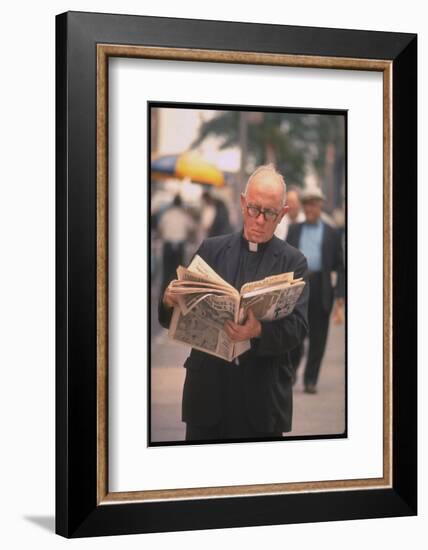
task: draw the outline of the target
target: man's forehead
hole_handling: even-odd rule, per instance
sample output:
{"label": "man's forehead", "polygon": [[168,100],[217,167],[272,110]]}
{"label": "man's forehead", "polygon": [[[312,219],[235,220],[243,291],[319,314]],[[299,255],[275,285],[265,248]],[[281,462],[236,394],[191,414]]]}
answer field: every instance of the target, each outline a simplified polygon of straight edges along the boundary
{"label": "man's forehead", "polygon": [[299,196],[297,191],[293,190],[291,190],[287,192],[287,200],[297,201],[299,200]]}
{"label": "man's forehead", "polygon": [[247,190],[247,198],[253,197],[264,200],[273,200],[281,202],[282,197],[283,193],[283,189],[282,185],[278,180],[273,178],[270,174],[264,177],[264,179],[260,173],[260,177],[256,176],[250,183]]}

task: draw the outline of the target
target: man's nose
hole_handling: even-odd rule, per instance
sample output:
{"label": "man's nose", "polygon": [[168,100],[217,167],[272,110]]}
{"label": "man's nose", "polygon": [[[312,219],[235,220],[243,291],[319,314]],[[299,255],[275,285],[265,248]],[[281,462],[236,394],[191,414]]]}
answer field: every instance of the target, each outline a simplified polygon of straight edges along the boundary
{"label": "man's nose", "polygon": [[264,214],[265,213],[260,212],[260,214],[256,217],[256,221],[259,225],[263,225],[265,221]]}

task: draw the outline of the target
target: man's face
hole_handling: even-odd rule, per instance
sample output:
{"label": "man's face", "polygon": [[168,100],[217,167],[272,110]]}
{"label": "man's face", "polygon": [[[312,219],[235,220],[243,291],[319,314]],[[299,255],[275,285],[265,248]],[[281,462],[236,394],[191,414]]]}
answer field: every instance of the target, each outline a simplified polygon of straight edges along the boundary
{"label": "man's face", "polygon": [[[246,198],[241,194],[241,207],[243,215],[244,227],[244,235],[247,240],[256,243],[261,243],[269,241],[272,237],[277,226],[288,209],[288,207],[283,205],[283,187],[273,173],[262,171],[253,178],[248,188]],[[261,211],[258,216],[251,217],[248,207],[253,210],[257,208],[271,212],[277,215],[272,218],[267,220]]]}
{"label": "man's face", "polygon": [[291,221],[297,220],[296,219],[301,209],[301,205],[298,194],[296,191],[288,191],[287,195],[288,215]]}
{"label": "man's face", "polygon": [[321,214],[322,208],[322,200],[318,199],[310,199],[312,200],[305,201],[303,205],[303,209],[305,214],[306,220],[309,223],[316,223],[319,219]]}

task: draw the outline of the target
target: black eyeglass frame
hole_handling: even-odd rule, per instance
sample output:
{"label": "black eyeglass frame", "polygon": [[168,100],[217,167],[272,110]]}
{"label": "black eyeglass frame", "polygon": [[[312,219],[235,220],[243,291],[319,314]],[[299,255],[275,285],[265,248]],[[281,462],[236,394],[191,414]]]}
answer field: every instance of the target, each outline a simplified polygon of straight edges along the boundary
{"label": "black eyeglass frame", "polygon": [[[246,208],[249,216],[253,218],[257,218],[262,214],[263,214],[264,220],[267,222],[275,221],[277,219],[281,212],[277,212],[276,210],[262,208],[256,205],[248,204],[246,204]],[[275,217],[271,218],[268,218],[267,219],[266,214],[271,214]],[[252,215],[251,211],[252,210],[257,213]]]}

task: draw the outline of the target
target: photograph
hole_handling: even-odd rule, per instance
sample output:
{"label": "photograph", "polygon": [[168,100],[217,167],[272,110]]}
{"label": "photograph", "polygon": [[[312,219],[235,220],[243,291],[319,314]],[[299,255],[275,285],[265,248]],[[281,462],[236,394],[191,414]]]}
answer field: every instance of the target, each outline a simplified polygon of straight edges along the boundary
{"label": "photograph", "polygon": [[150,321],[149,445],[249,442],[325,437],[346,437],[346,269],[347,111],[258,106],[166,103],[148,101],[149,170],[148,181],[150,228]]}

